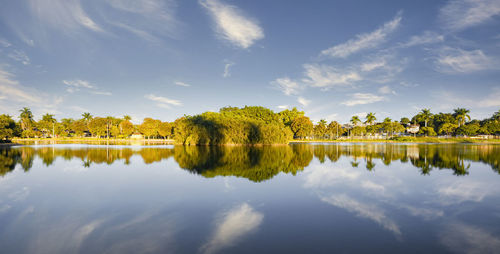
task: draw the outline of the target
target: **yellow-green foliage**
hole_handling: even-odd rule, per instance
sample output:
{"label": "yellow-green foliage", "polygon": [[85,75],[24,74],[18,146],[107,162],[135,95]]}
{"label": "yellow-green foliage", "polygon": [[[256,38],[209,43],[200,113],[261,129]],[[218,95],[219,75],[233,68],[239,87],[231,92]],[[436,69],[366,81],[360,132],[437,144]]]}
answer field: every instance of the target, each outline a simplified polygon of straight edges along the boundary
{"label": "yellow-green foliage", "polygon": [[207,112],[200,115],[192,116],[187,116],[177,119],[174,124],[174,137],[176,142],[180,144],[191,145],[207,145],[230,144],[284,144],[294,137],[289,128],[284,125],[279,115],[268,109],[261,107],[246,107],[244,108],[222,108],[219,113],[211,112]]}

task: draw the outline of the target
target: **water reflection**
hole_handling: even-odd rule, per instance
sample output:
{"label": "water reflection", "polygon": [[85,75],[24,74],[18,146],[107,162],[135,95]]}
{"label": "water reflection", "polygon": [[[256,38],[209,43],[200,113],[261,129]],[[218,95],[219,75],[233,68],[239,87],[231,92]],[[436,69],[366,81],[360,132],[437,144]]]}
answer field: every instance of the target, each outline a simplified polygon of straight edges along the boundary
{"label": "water reflection", "polygon": [[498,222],[500,211],[500,187],[498,183],[499,145],[433,145],[351,144],[313,145],[296,144],[287,146],[231,146],[203,147],[165,146],[161,147],[101,146],[26,146],[0,150],[0,244],[1,252],[12,253],[265,253],[275,252],[296,253],[321,252],[325,253],[408,252],[422,253],[475,252],[494,253],[500,246],[500,228]]}
{"label": "water reflection", "polygon": [[262,222],[264,217],[262,213],[255,211],[253,207],[246,203],[244,203],[232,209],[219,219],[215,230],[212,234],[208,242],[200,248],[200,252],[209,254],[218,252],[222,249],[236,244],[239,239],[257,229]]}
{"label": "water reflection", "polygon": [[[454,175],[469,175],[470,162],[481,162],[489,165],[495,172],[500,173],[500,145],[467,145],[461,144],[439,145],[430,145],[426,144],[418,145],[371,144],[355,145],[315,145],[297,144],[287,146],[265,146],[261,147],[239,146],[219,146],[213,147],[173,146],[169,148],[143,147],[138,149],[127,147],[116,148],[109,146],[93,148],[89,147],[74,147],[58,148],[54,146],[26,146],[15,148],[0,149],[0,175],[3,176],[13,170],[19,164],[26,172],[32,168],[34,158],[40,158],[46,166],[51,166],[58,157],[66,160],[77,159],[81,160],[83,166],[89,167],[93,164],[111,164],[121,160],[125,165],[130,164],[131,157],[137,155],[141,157],[146,164],[156,163],[166,159],[173,158],[178,164],[182,168],[205,177],[226,176],[233,176],[242,177],[255,182],[261,182],[272,178],[279,173],[288,173],[295,174],[309,165],[315,157],[321,164],[328,160],[335,163],[342,157],[351,158],[351,167],[356,168],[363,164],[367,171],[374,171],[377,167],[377,162],[387,166],[396,161],[413,165],[424,175],[429,175],[434,169],[451,169]],[[380,188],[372,185],[373,188]]]}

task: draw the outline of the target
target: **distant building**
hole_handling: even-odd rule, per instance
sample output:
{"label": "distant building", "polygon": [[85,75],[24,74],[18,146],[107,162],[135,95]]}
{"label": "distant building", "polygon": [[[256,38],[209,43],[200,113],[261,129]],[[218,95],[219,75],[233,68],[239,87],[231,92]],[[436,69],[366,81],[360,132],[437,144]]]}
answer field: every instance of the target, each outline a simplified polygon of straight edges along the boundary
{"label": "distant building", "polygon": [[142,134],[136,133],[133,134],[129,137],[132,139],[143,139],[144,138]]}
{"label": "distant building", "polygon": [[411,125],[405,130],[409,133],[415,134],[418,133],[418,132],[420,128],[421,127],[417,124],[412,124],[414,125]]}

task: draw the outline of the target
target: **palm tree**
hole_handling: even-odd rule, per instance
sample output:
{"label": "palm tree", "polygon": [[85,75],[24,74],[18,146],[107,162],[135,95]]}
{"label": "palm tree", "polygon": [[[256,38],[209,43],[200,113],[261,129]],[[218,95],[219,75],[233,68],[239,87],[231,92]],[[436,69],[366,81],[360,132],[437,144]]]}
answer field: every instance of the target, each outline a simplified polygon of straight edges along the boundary
{"label": "palm tree", "polygon": [[470,122],[471,119],[469,114],[467,113],[470,113],[470,110],[463,108],[456,108],[458,109],[454,109],[454,111],[453,115],[458,122],[458,126],[460,127],[460,126],[465,124],[467,118]]}
{"label": "palm tree", "polygon": [[350,121],[351,121],[351,123],[355,126],[360,122],[362,121],[359,119],[359,116],[353,116]]}
{"label": "palm tree", "polygon": [[24,131],[25,130],[30,127],[33,122],[33,115],[30,109],[26,107],[20,110],[21,114],[20,113],[21,127]]}
{"label": "palm tree", "polygon": [[425,127],[427,127],[427,124],[430,119],[431,119],[432,115],[432,112],[431,114],[430,109],[422,109],[421,113],[420,114],[421,118],[425,123]]}
{"label": "palm tree", "polygon": [[127,115],[124,115],[123,119],[126,121],[130,121],[132,119],[131,116]]}
{"label": "palm tree", "polygon": [[[42,116],[42,121],[49,124],[52,124],[52,137],[56,136],[55,135],[55,124],[57,121],[54,117],[54,115],[52,114],[46,113],[46,114]],[[49,126],[45,126],[47,127],[47,130],[45,131],[49,131],[48,128],[50,128]]]}
{"label": "palm tree", "polygon": [[42,120],[47,122],[52,123],[56,122],[57,120],[55,119],[53,114],[46,113],[46,114],[42,116]]}
{"label": "palm tree", "polygon": [[[89,126],[90,122],[93,118],[93,117],[89,112],[86,112],[82,113],[82,118],[85,122],[87,126],[87,129],[89,129]],[[93,137],[93,134],[90,135]]]}
{"label": "palm tree", "polygon": [[107,123],[107,139],[109,139],[110,135],[110,131],[112,123],[113,123],[114,117],[110,116],[108,116],[106,117]]}
{"label": "palm tree", "polygon": [[88,123],[89,121],[93,119],[93,116],[88,112],[86,112],[82,114],[83,119]]}
{"label": "palm tree", "polygon": [[493,114],[492,119],[493,120],[500,121],[500,110],[499,110]]}
{"label": "palm tree", "polygon": [[376,113],[371,112],[366,115],[366,119],[365,123],[366,123],[370,125],[374,123],[376,119],[375,114]]}

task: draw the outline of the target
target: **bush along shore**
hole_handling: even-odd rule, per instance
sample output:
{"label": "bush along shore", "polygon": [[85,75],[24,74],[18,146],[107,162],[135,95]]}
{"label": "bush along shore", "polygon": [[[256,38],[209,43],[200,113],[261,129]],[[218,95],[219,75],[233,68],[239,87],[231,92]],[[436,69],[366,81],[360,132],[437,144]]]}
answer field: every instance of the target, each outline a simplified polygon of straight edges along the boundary
{"label": "bush along shore", "polygon": [[115,142],[128,142],[132,140],[144,142],[172,143],[187,145],[219,145],[223,144],[242,145],[255,145],[286,144],[290,142],[429,142],[437,143],[448,142],[498,142],[500,135],[500,110],[494,113],[491,117],[480,120],[470,118],[468,109],[458,108],[451,113],[432,113],[430,109],[424,109],[412,117],[402,117],[399,121],[387,118],[377,122],[376,113],[370,112],[362,119],[355,114],[348,123],[342,124],[336,121],[328,122],[322,119],[314,123],[304,113],[295,108],[276,112],[264,107],[256,106],[246,106],[242,108],[234,107],[225,107],[216,112],[207,112],[192,116],[185,115],[172,122],[168,122],[146,117],[140,124],[133,124],[130,116],[119,117],[95,117],[88,113],[83,113],[79,119],[65,118],[58,120],[52,114],[45,114],[37,121],[29,108],[21,109],[17,122],[12,116],[4,114],[0,115],[0,143],[46,140],[76,142],[100,142],[104,140]]}

